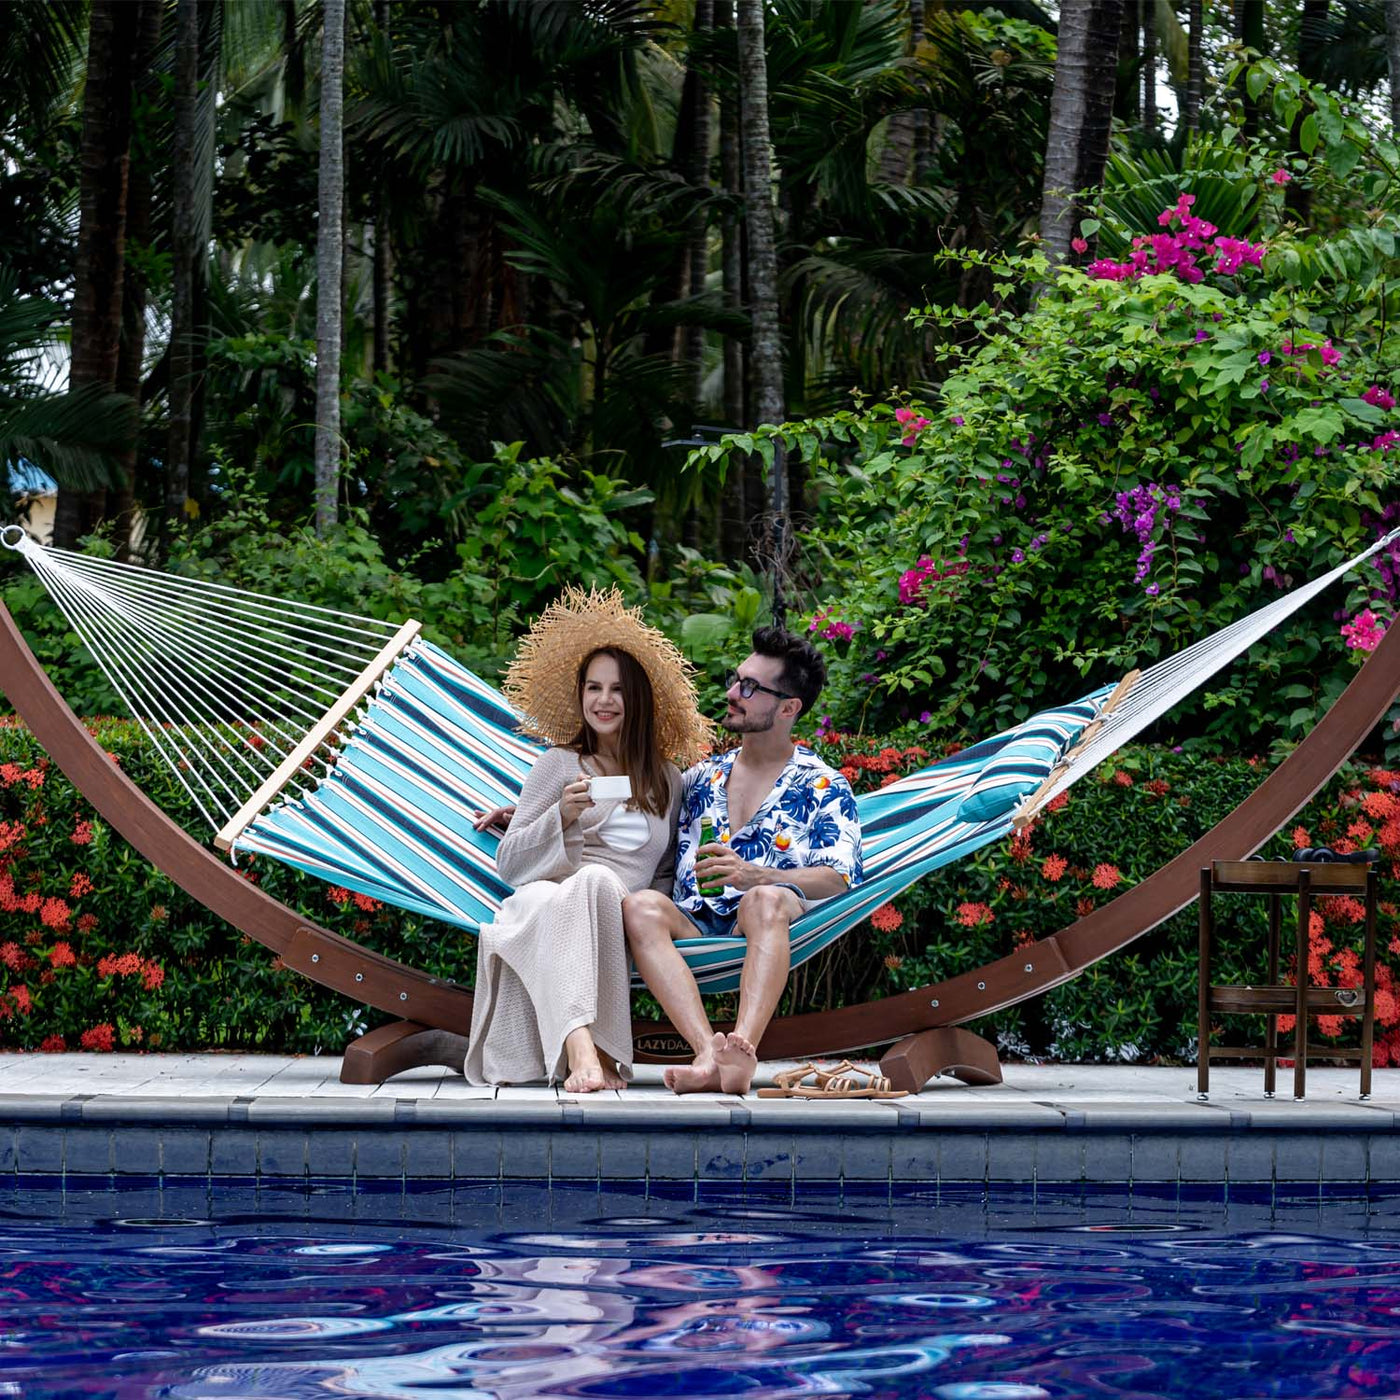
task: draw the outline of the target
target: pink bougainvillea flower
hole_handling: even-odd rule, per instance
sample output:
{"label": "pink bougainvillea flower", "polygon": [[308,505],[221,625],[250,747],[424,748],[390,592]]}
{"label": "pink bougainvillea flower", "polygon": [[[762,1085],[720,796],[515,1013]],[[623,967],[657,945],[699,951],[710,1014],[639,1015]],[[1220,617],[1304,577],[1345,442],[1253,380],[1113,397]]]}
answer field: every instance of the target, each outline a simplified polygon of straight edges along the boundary
{"label": "pink bougainvillea flower", "polygon": [[1088,251],[1088,241],[1080,237],[1076,237],[1071,240],[1071,247],[1077,253],[1082,254]]}
{"label": "pink bougainvillea flower", "polygon": [[1369,653],[1376,648],[1384,634],[1387,624],[1377,617],[1370,608],[1366,608],[1350,622],[1342,624],[1340,634],[1346,639],[1348,649],[1358,649]]}
{"label": "pink bougainvillea flower", "polygon": [[1270,178],[1273,182],[1281,186],[1290,182],[1292,177],[1286,169],[1281,167],[1274,170]]}
{"label": "pink bougainvillea flower", "polygon": [[1391,410],[1395,405],[1395,399],[1387,390],[1373,383],[1361,396],[1364,401],[1384,410]]}

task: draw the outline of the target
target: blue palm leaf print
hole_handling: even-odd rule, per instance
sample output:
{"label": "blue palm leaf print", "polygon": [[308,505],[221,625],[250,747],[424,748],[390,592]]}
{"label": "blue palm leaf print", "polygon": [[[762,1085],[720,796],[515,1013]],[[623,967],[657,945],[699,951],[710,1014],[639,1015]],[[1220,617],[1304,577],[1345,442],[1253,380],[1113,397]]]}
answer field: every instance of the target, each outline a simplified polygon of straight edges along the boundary
{"label": "blue palm leaf print", "polygon": [[799,822],[805,822],[818,805],[818,797],[811,784],[793,783],[782,794],[779,805],[784,812]]}

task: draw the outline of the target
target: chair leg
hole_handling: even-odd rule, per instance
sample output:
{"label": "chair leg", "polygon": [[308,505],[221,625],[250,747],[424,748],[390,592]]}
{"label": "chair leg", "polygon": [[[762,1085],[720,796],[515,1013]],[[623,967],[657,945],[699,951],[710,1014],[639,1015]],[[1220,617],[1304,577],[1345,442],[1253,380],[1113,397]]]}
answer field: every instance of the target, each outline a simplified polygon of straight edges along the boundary
{"label": "chair leg", "polygon": [[1378,876],[1373,866],[1368,873],[1366,896],[1366,913],[1363,973],[1363,1004],[1361,1038],[1360,1098],[1367,1099],[1371,1093],[1375,998],[1376,930],[1378,895]]}
{"label": "chair leg", "polygon": [[1209,969],[1212,937],[1211,872],[1208,866],[1200,871],[1199,914],[1198,982],[1198,1098],[1208,1098],[1210,1051],[1209,986]]}
{"label": "chair leg", "polygon": [[[1279,986],[1279,977],[1282,905],[1279,895],[1270,895],[1268,911],[1267,984],[1272,987]],[[1264,1093],[1267,1098],[1274,1097],[1276,1090],[1277,1057],[1279,1045],[1278,1028],[1278,1016],[1276,1012],[1267,1012],[1266,1017],[1266,1053],[1264,1077]]]}
{"label": "chair leg", "polygon": [[1298,918],[1295,945],[1295,1043],[1294,1066],[1294,1098],[1299,1101],[1305,1097],[1305,1080],[1308,1043],[1309,935],[1311,905],[1309,873],[1304,868],[1299,874]]}

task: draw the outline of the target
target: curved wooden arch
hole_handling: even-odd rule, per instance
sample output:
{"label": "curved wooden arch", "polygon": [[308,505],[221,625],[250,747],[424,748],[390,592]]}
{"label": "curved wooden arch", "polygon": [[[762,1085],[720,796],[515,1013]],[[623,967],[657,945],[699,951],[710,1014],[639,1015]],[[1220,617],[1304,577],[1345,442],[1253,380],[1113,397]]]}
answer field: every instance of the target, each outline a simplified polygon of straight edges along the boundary
{"label": "curved wooden arch", "polygon": [[[1400,690],[1400,627],[1393,627],[1314,730],[1244,802],[1183,853],[1110,903],[1053,935],[973,971],[936,984],[845,1008],[773,1020],[759,1050],[767,1059],[806,1056],[881,1045],[939,1027],[952,1027],[1050,990],[1149,931],[1196,898],[1200,866],[1214,859],[1239,859],[1251,854],[1312,798],[1381,719]],[[321,984],[411,1023],[370,1033],[386,1049],[428,1028],[461,1034],[470,1023],[472,994],[455,985],[384,957],[310,922],[251,884],[162,813],[110,759],[59,695],[0,602],[0,685],[39,742],[92,806],[137,850],[202,904],[281,956],[288,966]],[[637,1059],[655,1062],[689,1057],[674,1029],[664,1023],[636,1023]],[[414,1063],[443,1062],[420,1043],[416,1053],[390,1054],[379,1062],[389,1074]]]}

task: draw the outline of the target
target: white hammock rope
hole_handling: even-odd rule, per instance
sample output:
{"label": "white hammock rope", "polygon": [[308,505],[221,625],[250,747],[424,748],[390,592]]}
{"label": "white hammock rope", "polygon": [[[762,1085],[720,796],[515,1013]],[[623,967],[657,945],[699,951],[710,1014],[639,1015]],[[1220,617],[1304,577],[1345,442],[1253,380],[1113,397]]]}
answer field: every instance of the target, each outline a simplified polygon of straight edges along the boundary
{"label": "white hammock rope", "polygon": [[[6,527],[0,541],[27,559],[109,682],[144,728],[158,755],[215,830],[223,826],[287,759],[398,631],[398,624],[105,560],[40,546],[16,527]],[[327,736],[281,788],[290,794],[315,787],[334,760],[335,736]]]}
{"label": "white hammock rope", "polygon": [[1052,771],[1046,782],[1026,800],[1015,819],[1022,826],[1034,813],[1160,717],[1187,694],[1196,689],[1321,592],[1400,537],[1398,528],[1325,574],[1298,587],[1213,634],[1141,672],[1122,700]]}
{"label": "white hammock rope", "polygon": [[[335,761],[338,746],[364,715],[364,703],[416,625],[398,624],[41,546],[14,525],[0,530],[0,542],[26,557],[110,683],[150,736],[156,751],[224,841],[276,797],[291,801],[316,787]],[[1334,582],[1400,537],[1396,529],[1353,558],[1135,676],[1115,707],[1097,720],[1017,812],[1018,826]]]}

